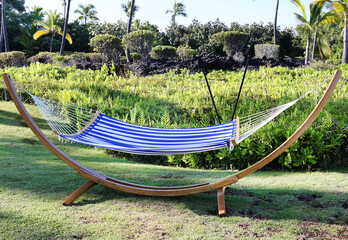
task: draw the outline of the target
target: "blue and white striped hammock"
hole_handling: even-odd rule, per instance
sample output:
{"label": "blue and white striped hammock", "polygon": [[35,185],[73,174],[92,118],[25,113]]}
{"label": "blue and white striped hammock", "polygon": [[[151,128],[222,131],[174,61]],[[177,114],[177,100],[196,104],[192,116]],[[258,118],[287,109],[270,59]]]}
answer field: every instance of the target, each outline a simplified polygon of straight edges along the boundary
{"label": "blue and white striped hammock", "polygon": [[232,122],[207,127],[183,129],[164,129],[141,126],[124,122],[107,116],[101,113],[95,120],[87,130],[74,136],[58,134],[62,138],[79,143],[129,153],[147,155],[170,155],[192,153],[208,151],[228,147],[231,139],[236,136],[236,119]]}
{"label": "blue and white striped hammock", "polygon": [[17,88],[26,92],[32,97],[43,116],[52,129],[60,138],[69,141],[123,152],[144,155],[170,155],[194,153],[214,150],[229,147],[231,151],[234,145],[238,144],[272,120],[277,116],[323,84],[323,82],[294,101],[241,118],[230,122],[206,127],[183,129],[164,129],[141,126],[129,123],[107,116],[102,113],[88,109],[46,99],[35,96],[23,88],[20,84],[13,81]]}

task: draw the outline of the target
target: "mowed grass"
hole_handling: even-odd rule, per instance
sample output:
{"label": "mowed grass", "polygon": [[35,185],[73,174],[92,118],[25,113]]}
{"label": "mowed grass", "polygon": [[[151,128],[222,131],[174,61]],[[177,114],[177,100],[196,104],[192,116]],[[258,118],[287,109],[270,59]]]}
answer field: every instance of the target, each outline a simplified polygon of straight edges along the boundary
{"label": "mowed grass", "polygon": [[[260,171],[241,180],[226,192],[227,217],[221,219],[217,215],[216,192],[172,198],[144,197],[123,193],[100,186],[91,189],[69,207],[62,205],[63,201],[75,190],[87,181],[48,151],[26,125],[11,102],[0,102],[0,239],[256,239],[260,238],[275,239],[348,239],[348,170],[303,172],[290,172]],[[231,171],[185,169],[141,164],[111,157],[100,150],[73,144],[62,144],[57,141],[34,106],[26,105],[35,120],[43,130],[60,148],[82,164],[93,169],[117,178],[142,184],[165,185],[179,185],[213,181],[231,174]]]}

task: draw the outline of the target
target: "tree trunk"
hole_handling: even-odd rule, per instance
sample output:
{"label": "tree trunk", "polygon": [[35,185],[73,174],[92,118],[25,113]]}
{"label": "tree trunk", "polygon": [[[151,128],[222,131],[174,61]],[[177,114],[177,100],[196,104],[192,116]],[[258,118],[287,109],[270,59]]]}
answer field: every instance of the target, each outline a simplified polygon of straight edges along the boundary
{"label": "tree trunk", "polygon": [[1,23],[1,28],[0,43],[0,54],[2,51],[3,41],[4,37],[3,34],[4,36],[3,31],[3,26]]}
{"label": "tree trunk", "polygon": [[311,31],[308,31],[307,42],[306,50],[305,61],[305,65],[308,65],[309,63],[309,57],[310,45],[311,35]]}
{"label": "tree trunk", "polygon": [[315,56],[315,50],[317,43],[317,30],[315,30],[315,34],[314,38],[313,43],[312,53],[311,60],[314,60]]}
{"label": "tree trunk", "polygon": [[343,51],[342,60],[342,64],[346,64],[348,63],[347,46],[347,15],[345,15],[344,18],[344,28],[343,45]]}
{"label": "tree trunk", "polygon": [[277,22],[278,11],[279,5],[279,0],[277,0],[276,7],[275,17],[274,24],[274,45],[277,45]]}
{"label": "tree trunk", "polygon": [[[131,31],[132,20],[133,16],[133,12],[134,8],[135,0],[132,0],[131,5],[131,7],[129,15],[129,19],[128,24],[127,33],[130,33]],[[126,55],[127,61],[128,63],[132,61],[130,54],[130,52],[129,48],[126,48]]]}
{"label": "tree trunk", "polygon": [[50,52],[52,52],[53,46],[53,40],[55,35],[56,34],[52,33],[50,47]]}
{"label": "tree trunk", "polygon": [[64,27],[62,39],[60,51],[60,55],[61,57],[64,53],[65,47],[66,33],[67,35],[68,22],[69,18],[70,4],[71,0],[68,0],[66,14],[65,22]]}
{"label": "tree trunk", "polygon": [[64,20],[66,17],[66,0],[63,0],[64,16]]}
{"label": "tree trunk", "polygon": [[5,10],[6,8],[6,0],[2,0],[2,28],[1,26],[2,30],[3,38],[5,45],[5,52],[9,52],[9,43],[7,31],[6,22]]}

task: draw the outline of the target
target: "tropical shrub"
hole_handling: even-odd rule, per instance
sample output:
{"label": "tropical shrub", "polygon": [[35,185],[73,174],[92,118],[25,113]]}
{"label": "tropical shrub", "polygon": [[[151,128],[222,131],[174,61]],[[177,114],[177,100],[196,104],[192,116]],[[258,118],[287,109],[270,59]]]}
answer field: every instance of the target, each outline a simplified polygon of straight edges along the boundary
{"label": "tropical shrub", "polygon": [[223,44],[224,50],[228,56],[232,56],[234,54],[232,53],[241,52],[243,46],[246,45],[249,35],[245,33],[232,31],[228,31],[224,32],[220,32],[213,35],[212,36],[212,40],[217,42]]}
{"label": "tropical shrub", "polygon": [[93,51],[103,54],[105,58],[106,62],[117,62],[119,61],[122,48],[121,45],[121,40],[117,37],[113,35],[108,34],[104,34],[102,35],[98,35],[94,37],[90,40],[90,46],[93,47]]}
{"label": "tropical shrub", "polygon": [[218,55],[224,55],[223,46],[219,43],[215,41],[211,41],[211,35],[221,32],[228,31],[228,27],[217,19],[216,21],[210,21],[204,24],[203,24],[196,20],[193,20],[191,24],[189,25],[187,29],[189,33],[188,40],[188,46],[193,49],[195,49],[199,53],[212,53]]}
{"label": "tropical shrub", "polygon": [[280,47],[279,45],[269,44],[255,44],[255,57],[258,58],[262,59],[264,57],[267,59],[273,59],[278,60],[279,58]]}
{"label": "tropical shrub", "polygon": [[177,49],[177,53],[178,57],[182,60],[186,60],[191,59],[196,55],[198,54],[197,51],[186,46],[179,46]]}
{"label": "tropical shrub", "polygon": [[157,45],[159,46],[153,47],[151,53],[151,57],[155,59],[169,59],[177,56],[176,48],[171,46]]}
{"label": "tropical shrub", "polygon": [[120,40],[127,32],[127,22],[126,22],[119,20],[117,22],[113,24],[109,23],[104,23],[92,22],[87,25],[89,33],[91,36],[95,36],[109,34],[118,37]]}
{"label": "tropical shrub", "polygon": [[26,62],[26,58],[24,53],[23,52],[15,51],[11,51],[13,52],[8,52],[0,53],[0,68],[11,67],[11,66],[16,67],[20,67],[24,66]]}
{"label": "tropical shrub", "polygon": [[103,57],[101,53],[88,53],[88,56],[90,60],[92,67],[93,65],[95,69],[99,69],[103,64]]}
{"label": "tropical shrub", "polygon": [[152,48],[153,38],[154,40],[154,35],[152,31],[146,30],[139,30],[127,34],[123,36],[122,43],[125,47],[130,49],[131,51],[140,53],[141,54],[143,58],[147,59]]}
{"label": "tropical shrub", "polygon": [[167,40],[169,44],[175,47],[177,47],[181,45],[188,45],[189,39],[188,34],[189,36],[188,28],[182,25],[175,25],[177,24],[169,26],[166,30],[166,42]]}
{"label": "tropical shrub", "polygon": [[132,60],[136,62],[141,60],[142,59],[142,55],[141,54],[136,52],[132,52],[131,54],[130,52],[131,58]]}
{"label": "tropical shrub", "polygon": [[29,58],[28,61],[30,63],[34,63],[38,62],[43,63],[53,63],[55,57],[59,55],[57,53],[45,52],[41,52]]}

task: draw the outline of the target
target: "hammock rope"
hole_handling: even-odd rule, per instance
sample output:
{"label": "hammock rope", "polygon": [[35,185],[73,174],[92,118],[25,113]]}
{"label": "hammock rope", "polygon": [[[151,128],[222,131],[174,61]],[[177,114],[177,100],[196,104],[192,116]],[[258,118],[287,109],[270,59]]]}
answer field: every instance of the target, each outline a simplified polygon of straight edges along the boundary
{"label": "hammock rope", "polygon": [[35,96],[22,87],[20,84],[12,80],[19,91],[24,91],[31,96],[40,111],[50,127],[58,136],[60,140],[64,139],[70,141],[125,152],[146,155],[168,155],[192,153],[218,149],[232,146],[231,141],[232,137],[237,144],[243,141],[255,132],[271,121],[281,113],[295,104],[306,96],[320,87],[330,79],[327,79],[322,82],[293,101],[282,105],[240,118],[239,137],[236,137],[237,127],[237,121],[234,120],[230,122],[207,127],[183,129],[164,129],[145,127],[121,121],[107,116],[95,110],[55,101]]}

